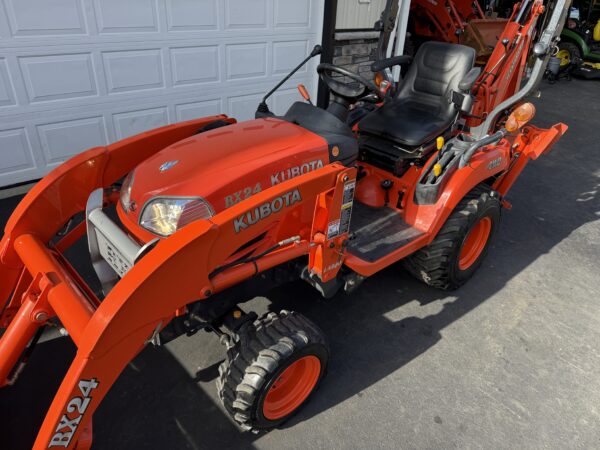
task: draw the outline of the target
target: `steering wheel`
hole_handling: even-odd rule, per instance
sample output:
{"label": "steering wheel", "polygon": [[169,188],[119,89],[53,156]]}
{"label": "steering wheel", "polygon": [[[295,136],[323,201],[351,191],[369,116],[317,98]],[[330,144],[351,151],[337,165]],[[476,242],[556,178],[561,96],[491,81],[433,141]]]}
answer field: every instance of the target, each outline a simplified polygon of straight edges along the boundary
{"label": "steering wheel", "polygon": [[[377,87],[374,82],[368,80],[363,77],[348,70],[342,67],[326,63],[322,63],[317,67],[317,71],[322,81],[326,84],[333,94],[353,103],[362,97],[366,95],[369,91],[376,94],[379,98],[383,100],[384,96]],[[359,84],[359,86],[353,86],[349,83],[345,83],[334,78],[331,73],[336,73],[349,78]]]}

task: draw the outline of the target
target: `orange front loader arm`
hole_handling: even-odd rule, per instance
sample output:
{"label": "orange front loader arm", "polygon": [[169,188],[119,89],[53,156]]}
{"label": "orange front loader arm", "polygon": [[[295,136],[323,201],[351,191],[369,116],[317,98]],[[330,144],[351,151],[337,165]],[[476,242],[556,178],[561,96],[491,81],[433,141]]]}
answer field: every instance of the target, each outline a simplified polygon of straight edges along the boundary
{"label": "orange front loader arm", "polygon": [[[163,128],[107,148],[93,149],[63,165],[35,187],[18,207],[7,226],[1,249],[0,277],[4,306],[1,323],[8,328],[0,340],[0,381],[4,386],[15,371],[15,365],[38,329],[50,318],[57,317],[77,346],[77,353],[53,401],[35,442],[34,448],[88,448],[91,444],[91,421],[93,413],[125,366],[173,317],[176,311],[195,301],[205,299],[263,271],[304,255],[316,247],[326,246],[340,253],[344,236],[318,243],[311,242],[313,232],[324,233],[328,220],[336,219],[335,215],[319,213],[312,230],[303,230],[285,245],[251,264],[230,265],[226,270],[218,270],[239,247],[301,209],[315,210],[317,199],[333,198],[333,211],[339,211],[343,188],[355,179],[356,170],[334,164],[270,188],[215,216],[209,221],[197,221],[161,242],[135,265],[100,303],[58,251],[64,244],[52,247],[47,244],[72,216],[85,208],[86,199],[96,189],[109,186],[154,152],[188,136],[212,118]],[[249,211],[261,210],[267,204],[276,206],[255,225],[241,227],[241,218]],[[84,232],[77,226],[72,232],[79,236]],[[73,242],[75,237],[68,235],[62,241]]]}
{"label": "orange front loader arm", "polygon": [[[310,243],[304,239],[258,262],[257,269],[252,265],[234,267],[211,280],[209,276],[228,255],[234,252],[239,243],[235,236],[234,222],[242,213],[288,193],[298,191],[302,199],[313,201],[321,193],[335,186],[338,174],[344,170],[341,166],[328,166],[301,179],[284,183],[268,190],[207,221],[194,223],[162,242],[146,257],[139,262],[113,289],[89,320],[82,335],[76,356],[52,404],[36,441],[35,448],[58,446],[71,448],[81,432],[91,420],[92,414],[126,365],[130,362],[151,338],[154,332],[158,331],[170,321],[175,311],[196,300],[205,298],[259,272],[308,253]],[[266,226],[280,219],[286,210],[268,217],[262,225]]]}

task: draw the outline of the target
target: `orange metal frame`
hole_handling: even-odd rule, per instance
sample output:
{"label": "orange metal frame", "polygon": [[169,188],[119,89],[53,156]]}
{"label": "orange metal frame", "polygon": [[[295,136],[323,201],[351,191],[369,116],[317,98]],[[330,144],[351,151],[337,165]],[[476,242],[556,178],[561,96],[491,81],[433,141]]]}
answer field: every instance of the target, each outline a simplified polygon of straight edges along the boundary
{"label": "orange metal frame", "polygon": [[[313,272],[333,278],[341,265],[325,270],[332,260],[341,258],[347,233],[327,240],[327,223],[340,217],[342,192],[345,184],[355,180],[356,170],[333,164],[266,190],[206,221],[195,222],[169,238],[162,241],[125,276],[101,303],[65,265],[65,261],[57,250],[48,246],[48,241],[73,215],[83,210],[86,197],[96,188],[109,186],[154,152],[193,133],[201,126],[212,121],[214,117],[163,128],[106,148],[93,149],[75,158],[52,173],[32,190],[18,207],[6,228],[2,244],[0,274],[3,289],[10,299],[2,315],[2,323],[8,327],[0,342],[0,381],[5,386],[19,358],[37,330],[51,318],[57,317],[77,346],[77,354],[56,395],[39,433],[34,448],[62,447],[85,448],[91,441],[91,418],[95,409],[127,363],[141,350],[151,337],[172,319],[176,311],[195,301],[207,298],[263,271],[309,253]],[[242,243],[252,240],[277,223],[307,207],[317,211],[312,230],[299,231],[299,239],[252,264],[235,265],[210,279],[209,274],[222,265]],[[297,194],[298,203],[273,213],[256,227],[236,232],[233,222],[241,215],[289,193]],[[72,242],[82,231],[77,228],[62,241]],[[43,212],[48,219],[46,227],[38,220]],[[325,205],[324,215],[318,212]],[[311,236],[320,236],[313,242]]]}
{"label": "orange metal frame", "polygon": [[[160,128],[105,147],[94,148],[75,157],[56,169],[33,188],[16,209],[7,224],[0,248],[0,327],[7,329],[0,339],[0,387],[9,384],[17,375],[19,361],[38,330],[56,317],[77,346],[77,353],[52,403],[37,437],[34,448],[90,448],[93,413],[128,362],[165,326],[191,303],[204,300],[264,271],[300,257],[307,257],[309,271],[324,282],[335,279],[343,265],[363,276],[370,276],[431,242],[461,199],[478,184],[488,181],[502,197],[506,194],[527,163],[549,150],[567,130],[562,123],[544,131],[529,125],[516,135],[484,148],[474,155],[468,166],[455,172],[434,205],[418,205],[414,200],[414,191],[423,169],[414,166],[400,178],[374,166],[361,164],[366,175],[357,182],[357,170],[334,163],[268,188],[222,211],[210,219],[194,222],[160,242],[129,271],[101,302],[66,260],[62,254],[86,233],[85,225],[77,225],[59,241],[52,244],[56,235],[76,215],[84,211],[89,194],[100,188],[108,189],[141,163],[168,146],[193,136],[198,129],[216,120],[236,121],[225,116],[214,116]],[[329,237],[329,225],[340,220],[343,208],[352,207],[344,202],[344,192],[355,187],[355,199],[367,205],[382,206],[381,180],[391,180],[395,183],[389,201],[407,223],[423,232],[421,237],[374,263],[365,261],[347,251],[348,231]],[[243,245],[274,229],[295,239],[254,262],[229,266]],[[519,85],[527,52],[522,52],[505,63],[519,65],[503,80],[508,86],[494,87],[501,79],[492,80],[480,88],[479,101],[488,105],[496,103]],[[253,225],[240,230],[233,225],[240,217],[283,198],[294,199]],[[523,28],[509,30],[516,45],[530,46],[531,30]],[[116,203],[118,194],[107,190],[106,201]]]}
{"label": "orange metal frame", "polygon": [[[476,154],[469,167],[456,172],[436,205],[415,205],[412,196],[420,170],[414,168],[403,177],[394,180],[399,188],[391,194],[391,204],[397,204],[400,193],[406,194],[399,210],[407,222],[425,232],[422,237],[375,263],[368,263],[345,251],[346,233],[327,240],[327,225],[340,217],[344,186],[356,180],[356,170],[335,163],[270,188],[230,208],[207,221],[195,222],[162,241],[123,278],[101,303],[67,264],[58,249],[63,250],[83,232],[78,226],[53,248],[47,242],[69,219],[83,208],[86,196],[98,187],[109,186],[151,153],[190,134],[214,117],[156,130],[107,148],[90,150],[57,169],[28,194],[7,225],[2,243],[0,274],[3,292],[10,298],[0,320],[7,329],[0,341],[0,381],[5,384],[35,331],[53,317],[58,318],[77,346],[77,354],[56,395],[36,440],[35,448],[59,447],[86,448],[91,442],[91,419],[94,411],[126,365],[162,327],[191,302],[207,298],[263,271],[302,256],[309,256],[309,269],[326,281],[334,279],[342,264],[367,277],[431,242],[456,205],[474,186],[491,177],[497,177],[493,187],[504,195],[530,159],[535,159],[550,148],[567,129],[562,123],[546,131],[529,126],[511,142],[505,140]],[[307,207],[315,212],[312,229],[298,230],[298,240],[252,263],[234,266],[211,278],[209,274],[226,262],[244,242],[248,242]],[[290,192],[298,194],[299,202],[261,221],[259,226],[236,233],[233,223],[241,215]],[[365,166],[368,176],[357,187],[356,198],[369,205],[379,201],[368,180],[389,178],[390,174],[374,167]],[[43,211],[50,226],[43,226],[39,218]],[[488,164],[499,159],[503,162],[491,171]]]}

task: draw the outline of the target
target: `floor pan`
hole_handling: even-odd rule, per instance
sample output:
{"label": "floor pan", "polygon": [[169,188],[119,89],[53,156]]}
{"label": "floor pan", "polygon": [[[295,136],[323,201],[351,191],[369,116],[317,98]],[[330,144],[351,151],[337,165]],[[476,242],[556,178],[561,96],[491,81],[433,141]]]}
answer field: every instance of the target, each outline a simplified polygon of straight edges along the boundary
{"label": "floor pan", "polygon": [[388,207],[374,208],[355,202],[353,210],[350,229],[352,237],[348,247],[349,252],[362,259],[369,262],[374,262],[403,247],[423,234],[423,232],[405,223],[398,212]]}

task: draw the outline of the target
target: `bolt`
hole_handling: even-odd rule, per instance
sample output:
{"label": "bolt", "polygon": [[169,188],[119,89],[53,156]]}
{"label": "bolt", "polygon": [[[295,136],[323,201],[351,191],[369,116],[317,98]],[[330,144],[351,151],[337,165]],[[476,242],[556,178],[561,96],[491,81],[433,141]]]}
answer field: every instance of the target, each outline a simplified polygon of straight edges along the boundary
{"label": "bolt", "polygon": [[241,311],[237,310],[236,309],[233,313],[233,317],[236,319],[240,319],[242,315]]}
{"label": "bolt", "polygon": [[206,297],[210,297],[212,295],[212,291],[211,290],[207,290],[204,292],[204,296]]}
{"label": "bolt", "polygon": [[41,311],[37,313],[36,312],[34,319],[38,322],[44,322],[48,320],[48,313],[44,312],[46,311]]}
{"label": "bolt", "polygon": [[346,176],[344,176],[343,181],[346,182],[350,179],[349,178],[346,174]]}
{"label": "bolt", "polygon": [[335,244],[336,243],[332,242],[329,244],[329,248],[331,249],[335,248]]}

